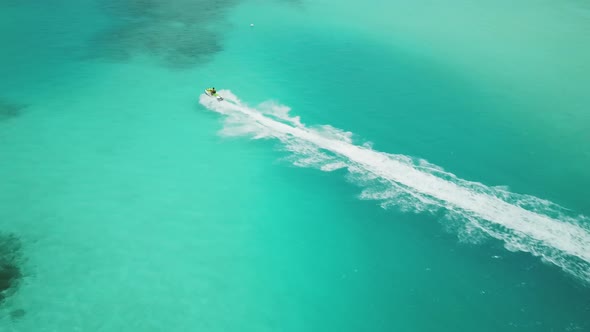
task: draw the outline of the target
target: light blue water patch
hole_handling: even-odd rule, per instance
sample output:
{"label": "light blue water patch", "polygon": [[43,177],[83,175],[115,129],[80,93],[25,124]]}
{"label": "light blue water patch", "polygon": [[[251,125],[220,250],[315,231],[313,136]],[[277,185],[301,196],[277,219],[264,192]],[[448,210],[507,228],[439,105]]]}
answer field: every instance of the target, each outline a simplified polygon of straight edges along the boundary
{"label": "light blue water patch", "polygon": [[[264,86],[269,95],[294,108],[297,113],[304,112],[309,122],[329,124],[352,131],[383,149],[422,157],[451,169],[462,177],[482,181],[491,185],[508,185],[517,192],[525,192],[549,199],[586,214],[590,213],[584,199],[589,178],[580,165],[587,165],[587,153],[578,149],[579,144],[547,141],[547,137],[554,137],[555,129],[543,124],[537,115],[546,113],[538,105],[539,96],[533,96],[525,103],[522,95],[514,94],[504,86],[491,86],[480,82],[476,72],[460,71],[444,63],[435,53],[426,53],[421,49],[408,48],[395,34],[385,40],[347,26],[344,22],[335,26],[329,22],[338,21],[338,15],[317,20],[309,20],[310,13],[328,5],[322,4],[305,11],[285,6],[266,16],[254,7],[242,6],[231,19],[236,28],[230,37],[235,48],[228,51],[231,55],[221,64],[243,71],[232,90],[251,97],[249,102],[256,103],[270,98],[257,95],[253,87]],[[584,101],[577,99],[568,102],[552,101],[555,110],[566,106],[563,117],[553,119],[562,127],[571,125],[564,114]],[[561,180],[564,171],[576,181]],[[277,76],[270,77],[266,74],[270,70],[280,72]],[[234,62],[230,56],[239,56],[240,62]],[[250,21],[258,23],[252,28],[246,25]],[[584,117],[572,122],[584,124]],[[392,10],[401,9],[392,3]],[[361,24],[355,21],[352,26]]]}
{"label": "light blue water patch", "polygon": [[[5,129],[2,150],[12,163],[3,165],[2,228],[4,232],[16,234],[22,239],[26,263],[23,268],[27,275],[16,296],[10,300],[10,308],[24,308],[28,314],[17,323],[21,330],[51,330],[69,327],[87,330],[115,330],[132,325],[144,330],[158,330],[167,326],[229,330],[262,323],[273,304],[264,305],[264,279],[256,276],[258,262],[265,259],[257,244],[259,231],[247,221],[259,219],[255,195],[240,193],[234,189],[252,187],[261,180],[251,169],[264,173],[260,167],[248,167],[247,157],[252,152],[240,146],[219,148],[214,128],[217,120],[206,116],[196,121],[193,89],[189,85],[181,92],[174,88],[183,79],[151,66],[101,67],[108,79],[77,91],[75,100],[65,98],[47,103],[43,107],[60,112],[38,112],[34,109]],[[258,305],[248,305],[247,298],[256,298]],[[142,86],[136,82],[139,76],[146,78]],[[145,98],[148,91],[152,92],[152,98]]]}

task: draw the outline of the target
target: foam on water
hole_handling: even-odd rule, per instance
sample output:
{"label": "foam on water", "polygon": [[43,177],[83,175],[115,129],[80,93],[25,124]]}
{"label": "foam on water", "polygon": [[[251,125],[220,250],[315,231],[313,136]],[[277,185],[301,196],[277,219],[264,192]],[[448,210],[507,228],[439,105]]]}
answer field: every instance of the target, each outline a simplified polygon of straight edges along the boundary
{"label": "foam on water", "polygon": [[417,212],[444,212],[449,224],[460,222],[462,226],[461,236],[468,239],[482,233],[503,241],[507,250],[528,252],[558,266],[586,283],[590,283],[590,233],[586,217],[577,215],[551,202],[533,196],[511,193],[504,187],[490,187],[482,184],[461,179],[437,166],[420,159],[376,151],[368,144],[358,145],[353,142],[352,134],[330,126],[308,127],[301,123],[299,117],[290,117],[288,107],[269,102],[255,108],[247,106],[228,90],[221,90],[226,101],[220,102],[203,94],[199,102],[208,109],[228,116],[221,134],[234,136],[249,135],[255,138],[277,138],[292,155],[289,159],[295,166],[312,167],[325,171],[346,169],[350,180],[364,188],[359,198],[381,201],[383,207],[394,206],[404,211]]}

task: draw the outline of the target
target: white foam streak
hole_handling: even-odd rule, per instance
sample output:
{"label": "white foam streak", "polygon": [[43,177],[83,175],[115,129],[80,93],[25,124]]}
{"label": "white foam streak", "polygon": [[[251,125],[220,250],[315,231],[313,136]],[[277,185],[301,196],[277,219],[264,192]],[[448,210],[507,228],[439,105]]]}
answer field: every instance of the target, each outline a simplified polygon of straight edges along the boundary
{"label": "white foam streak", "polygon": [[[572,218],[560,213],[562,209],[547,201],[530,196],[513,194],[504,189],[487,187],[481,184],[462,180],[436,166],[423,161],[416,163],[406,156],[392,155],[373,150],[367,145],[361,146],[353,144],[352,135],[329,126],[318,128],[307,128],[297,118],[290,118],[286,107],[274,104],[264,104],[264,112],[245,106],[229,91],[221,91],[226,101],[219,102],[203,94],[199,102],[209,109],[229,116],[230,122],[239,122],[238,131],[231,126],[224,128],[225,134],[250,134],[260,137],[273,137],[283,142],[288,150],[292,151],[296,159],[294,163],[299,166],[312,166],[327,171],[346,167],[362,182],[374,182],[374,186],[368,183],[360,198],[382,200],[384,206],[394,204],[405,210],[411,209],[420,211],[444,208],[463,219],[490,236],[504,241],[507,247],[531,253],[555,264],[586,281],[590,281],[590,233],[582,224],[584,217]],[[272,113],[273,107],[279,110],[277,115]],[[372,190],[373,186],[382,189]]]}

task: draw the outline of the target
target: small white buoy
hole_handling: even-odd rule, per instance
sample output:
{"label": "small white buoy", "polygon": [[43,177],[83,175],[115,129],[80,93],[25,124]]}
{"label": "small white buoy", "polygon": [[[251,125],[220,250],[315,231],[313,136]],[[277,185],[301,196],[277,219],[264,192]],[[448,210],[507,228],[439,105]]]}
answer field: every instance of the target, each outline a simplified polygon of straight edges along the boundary
{"label": "small white buoy", "polygon": [[251,22],[250,27],[254,27],[254,24],[252,23]]}

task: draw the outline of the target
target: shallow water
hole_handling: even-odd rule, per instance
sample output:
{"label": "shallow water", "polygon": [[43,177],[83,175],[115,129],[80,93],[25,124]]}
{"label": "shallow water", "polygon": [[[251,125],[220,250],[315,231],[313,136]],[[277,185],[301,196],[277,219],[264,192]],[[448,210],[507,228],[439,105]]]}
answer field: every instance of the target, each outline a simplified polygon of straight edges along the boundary
{"label": "shallow water", "polygon": [[[1,39],[9,46],[0,55],[0,107],[0,241],[12,233],[20,245],[0,253],[22,271],[1,306],[0,326],[13,331],[205,330],[210,331],[389,331],[393,330],[570,331],[590,329],[590,259],[587,200],[590,177],[588,98],[588,8],[583,2],[490,2],[474,5],[458,0],[451,6],[401,1],[358,4],[329,1],[225,1],[213,9],[200,2],[63,1],[50,5],[10,1],[0,4]],[[200,96],[202,89],[214,84],[227,101],[220,103]]]}

